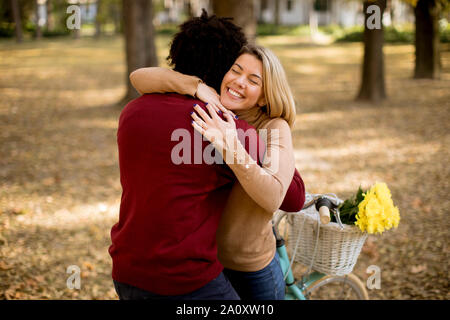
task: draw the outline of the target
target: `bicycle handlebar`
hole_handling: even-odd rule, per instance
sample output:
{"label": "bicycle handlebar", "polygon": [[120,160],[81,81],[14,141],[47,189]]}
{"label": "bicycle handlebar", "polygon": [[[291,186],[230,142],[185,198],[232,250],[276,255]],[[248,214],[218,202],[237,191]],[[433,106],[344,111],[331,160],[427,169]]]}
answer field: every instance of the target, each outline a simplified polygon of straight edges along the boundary
{"label": "bicycle handlebar", "polygon": [[319,198],[315,201],[316,205],[316,209],[319,213],[321,223],[323,224],[327,224],[331,221],[330,214],[330,209],[333,209],[335,206],[329,199],[324,196]]}
{"label": "bicycle handlebar", "polygon": [[[342,224],[339,217],[339,211],[337,208],[343,201],[333,194],[309,194],[313,197],[311,200],[304,204],[302,210],[306,209],[310,207],[315,204],[316,209],[319,213],[320,219],[321,224],[327,224],[331,221],[330,214],[330,209],[334,209],[335,214],[338,224],[343,228]],[[278,241],[282,237],[279,235],[278,226],[279,222],[283,219],[284,216],[288,214],[287,212],[282,211],[274,217],[273,222],[273,227],[275,235]],[[290,214],[299,214],[302,212],[300,211],[296,213],[289,213]]]}
{"label": "bicycle handlebar", "polygon": [[328,224],[330,221],[331,220],[330,215],[330,211],[328,207],[324,205],[319,208],[319,210],[320,220],[322,224]]}

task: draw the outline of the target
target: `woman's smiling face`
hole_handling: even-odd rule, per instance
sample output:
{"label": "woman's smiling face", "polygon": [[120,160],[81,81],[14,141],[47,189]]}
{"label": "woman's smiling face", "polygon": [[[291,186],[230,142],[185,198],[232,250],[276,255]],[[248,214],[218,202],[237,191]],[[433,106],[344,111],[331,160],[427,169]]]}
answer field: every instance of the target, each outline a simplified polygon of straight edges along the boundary
{"label": "woman's smiling face", "polygon": [[265,104],[263,91],[262,62],[252,54],[245,53],[240,55],[230,69],[225,75],[222,81],[220,100],[225,107],[233,111],[249,109],[257,105],[261,106]]}

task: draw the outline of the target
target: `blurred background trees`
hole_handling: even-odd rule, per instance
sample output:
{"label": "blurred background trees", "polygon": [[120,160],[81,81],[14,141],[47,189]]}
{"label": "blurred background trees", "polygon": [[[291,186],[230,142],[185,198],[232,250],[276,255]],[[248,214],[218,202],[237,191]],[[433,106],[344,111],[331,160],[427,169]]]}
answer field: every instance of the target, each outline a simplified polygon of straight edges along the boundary
{"label": "blurred background trees", "polygon": [[124,101],[125,102],[137,97],[138,95],[128,79],[128,75],[136,69],[144,67],[157,66],[158,63],[154,38],[155,34],[153,23],[153,6],[151,0],[123,0],[123,15],[124,27],[125,45],[127,65],[126,81],[127,85],[127,92]]}
{"label": "blurred background trees", "polygon": [[223,17],[232,17],[235,23],[242,27],[250,42],[254,42],[256,37],[256,30],[257,18],[256,20],[254,1],[252,0],[230,0],[226,1],[220,0],[213,0],[213,12],[217,15]]}
{"label": "blurred background trees", "polygon": [[[363,10],[365,16],[364,35],[364,54],[362,68],[362,73],[361,86],[357,98],[359,100],[367,100],[377,103],[386,98],[384,67],[384,62],[383,45],[384,41],[383,28],[383,17],[386,7],[386,0],[379,0],[373,1],[364,1]],[[377,21],[373,21],[373,26],[368,22],[372,15],[375,19],[378,13],[380,14],[380,23],[377,27]],[[376,5],[379,9],[379,12],[371,11],[367,9],[372,5]]]}
{"label": "blurred background trees", "polygon": [[18,0],[11,0],[11,8],[13,19],[15,26],[15,33],[17,42],[22,42],[23,37],[22,26],[22,18],[20,14],[20,12]]}
{"label": "blurred background trees", "polygon": [[[0,3],[0,38],[14,38],[19,42],[26,40],[70,35],[96,38],[120,34],[124,36],[127,67],[128,73],[138,67],[157,65],[156,52],[154,40],[158,33],[174,33],[177,25],[186,19],[200,14],[202,7],[220,16],[232,17],[236,23],[242,27],[251,41],[255,41],[258,35],[282,34],[299,35],[311,35],[311,42],[322,42],[327,39],[338,41],[362,41],[364,49],[364,55],[361,67],[361,79],[359,91],[355,94],[358,99],[376,103],[386,98],[384,75],[383,42],[407,42],[415,44],[415,66],[411,73],[414,78],[438,78],[440,73],[440,42],[450,42],[450,28],[448,24],[450,7],[449,0],[265,0],[135,0],[6,0]],[[70,4],[77,4],[81,10],[82,30],[68,30],[66,24],[67,15],[66,10]],[[381,7],[382,29],[368,29],[365,23],[370,15],[366,9],[371,3]],[[136,96],[127,79],[128,87],[125,99],[130,99]]]}
{"label": "blurred background trees", "polygon": [[415,8],[414,10],[416,23],[415,24],[415,33],[416,61],[414,73],[414,78],[434,78],[439,77],[441,64],[440,59],[440,54],[439,45],[440,41],[439,32],[439,20],[441,12],[449,6],[448,0],[419,0],[418,2],[414,1]]}

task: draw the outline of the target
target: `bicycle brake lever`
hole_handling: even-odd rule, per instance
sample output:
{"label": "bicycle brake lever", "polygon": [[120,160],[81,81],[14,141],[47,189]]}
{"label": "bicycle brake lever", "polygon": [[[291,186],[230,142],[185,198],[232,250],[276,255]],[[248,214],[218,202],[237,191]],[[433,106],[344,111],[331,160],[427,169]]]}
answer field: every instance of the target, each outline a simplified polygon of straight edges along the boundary
{"label": "bicycle brake lever", "polygon": [[334,214],[339,225],[341,229],[341,230],[345,228],[344,227],[340,219],[340,213],[338,208],[335,208],[334,213]]}

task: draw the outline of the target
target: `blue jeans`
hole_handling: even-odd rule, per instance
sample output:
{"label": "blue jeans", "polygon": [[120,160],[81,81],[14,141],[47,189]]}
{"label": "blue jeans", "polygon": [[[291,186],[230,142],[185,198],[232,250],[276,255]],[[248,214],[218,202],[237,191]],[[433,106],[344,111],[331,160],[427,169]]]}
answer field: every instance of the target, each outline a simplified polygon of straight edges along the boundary
{"label": "blue jeans", "polygon": [[154,293],[123,283],[113,280],[115,288],[120,300],[194,300],[241,300],[231,285],[229,281],[222,272],[219,276],[208,283],[204,286],[190,293],[173,296],[165,296]]}
{"label": "blue jeans", "polygon": [[285,296],[285,283],[279,260],[278,252],[268,266],[256,272],[244,272],[227,269],[223,270],[225,274],[243,301],[244,300],[284,300]]}

